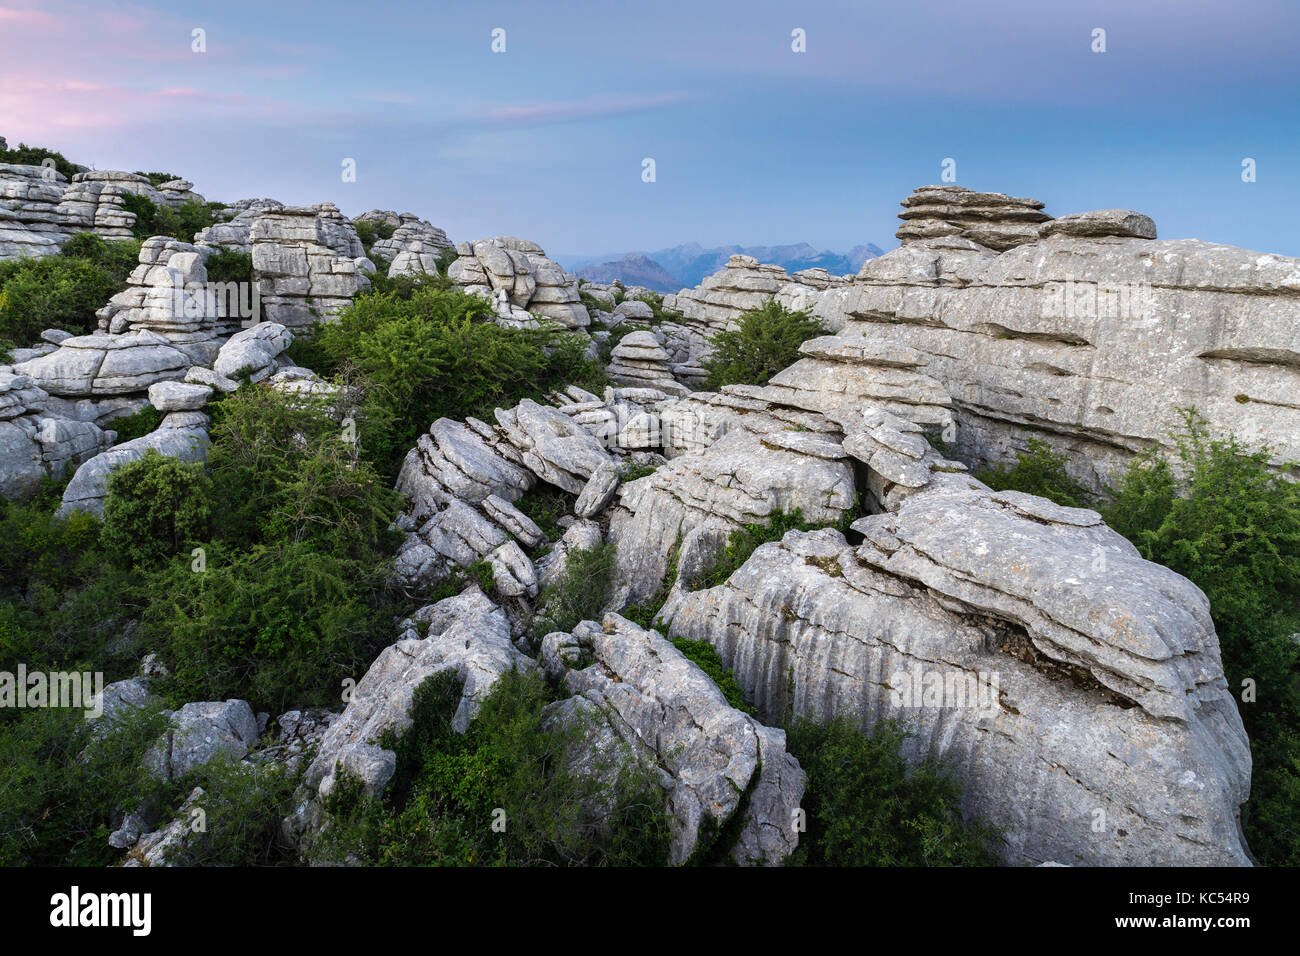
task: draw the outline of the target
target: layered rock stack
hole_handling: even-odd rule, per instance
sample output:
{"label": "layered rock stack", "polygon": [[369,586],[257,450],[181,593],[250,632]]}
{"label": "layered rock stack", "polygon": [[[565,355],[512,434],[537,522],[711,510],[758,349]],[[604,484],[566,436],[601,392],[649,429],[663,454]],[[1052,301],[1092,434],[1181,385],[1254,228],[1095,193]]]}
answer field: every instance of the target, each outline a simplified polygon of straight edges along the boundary
{"label": "layered rock stack", "polygon": [[51,169],[35,165],[0,164],[0,256],[5,258],[56,254],[68,235],[64,228],[64,220],[58,209],[66,188],[66,178]]}
{"label": "layered rock stack", "polygon": [[212,249],[164,237],[154,237],[142,243],[138,265],[128,278],[128,287],[97,312],[100,328],[114,334],[147,329],[165,336],[169,342],[189,354],[195,364],[211,364],[219,346],[219,339],[234,332],[244,319],[255,320],[251,288],[216,289],[209,285],[205,265]]}
{"label": "layered rock stack", "polygon": [[947,237],[964,237],[999,252],[1039,239],[1038,226],[1052,218],[1041,211],[1044,204],[1038,200],[1017,198],[1001,193],[976,192],[956,185],[934,185],[920,187],[902,201],[904,209],[898,216],[905,221],[895,235],[904,244],[920,240]]}
{"label": "layered rock stack", "polygon": [[789,274],[780,266],[760,263],[755,257],[733,254],[723,270],[703,280],[699,287],[663,297],[663,308],[681,313],[685,321],[706,335],[726,330],[743,311],[757,308],[791,282]]}
{"label": "layered rock stack", "polygon": [[341,215],[333,202],[311,206],[289,206],[261,212],[251,222],[249,236],[264,318],[291,328],[304,328],[330,319],[360,291],[370,287],[366,272],[374,269],[351,222]]}
{"label": "layered rock stack", "polygon": [[253,222],[261,215],[284,209],[284,204],[271,199],[244,199],[220,210],[219,215],[223,220],[201,230],[194,238],[195,245],[228,250],[249,254],[252,250],[251,231]]}
{"label": "layered rock stack", "polygon": [[656,389],[668,395],[684,397],[689,391],[674,378],[672,358],[660,342],[653,331],[635,331],[625,335],[612,351],[607,373],[611,381],[626,386]]}
{"label": "layered rock stack", "polygon": [[389,238],[377,240],[371,248],[372,257],[389,262],[387,274],[391,277],[403,275],[437,274],[437,264],[440,253],[454,247],[443,230],[409,213],[404,213],[397,217],[398,224]]}
{"label": "layered rock stack", "polygon": [[590,323],[590,316],[579,298],[576,278],[569,276],[560,265],[547,257],[543,249],[535,243],[512,236],[457,243],[456,247],[459,257],[448,269],[448,277],[467,291],[480,294],[491,299],[501,322],[524,326],[539,317],[557,322],[569,329],[585,329]]}

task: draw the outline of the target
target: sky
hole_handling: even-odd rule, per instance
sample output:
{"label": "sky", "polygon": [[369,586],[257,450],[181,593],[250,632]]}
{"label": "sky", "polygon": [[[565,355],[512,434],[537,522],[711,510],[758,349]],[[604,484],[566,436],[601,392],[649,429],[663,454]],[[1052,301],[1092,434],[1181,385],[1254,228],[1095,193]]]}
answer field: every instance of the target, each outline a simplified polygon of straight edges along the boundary
{"label": "sky", "polygon": [[[957,185],[1043,200],[1053,215],[1099,208],[1132,208],[1152,216],[1162,238],[1198,238],[1300,257],[1300,4],[1294,0],[892,0],[677,0],[334,2],[112,2],[0,0],[0,137],[58,149],[73,161],[97,168],[174,172],[210,199],[268,197],[296,205],[331,200],[352,216],[373,207],[415,212],[459,240],[510,234],[535,240],[554,255],[652,250],[682,243],[759,245],[804,242],[840,252],[866,242],[893,249],[899,201],[917,186],[940,182],[944,159],[954,159]],[[1255,182],[1242,182],[1245,159],[1254,159]],[[654,182],[643,181],[644,160],[654,160]],[[1096,30],[1104,30],[1105,52],[1094,52]],[[494,52],[494,31],[504,31],[504,51]],[[794,30],[803,31],[805,51],[795,52]],[[343,181],[348,160],[355,162],[355,181]]]}

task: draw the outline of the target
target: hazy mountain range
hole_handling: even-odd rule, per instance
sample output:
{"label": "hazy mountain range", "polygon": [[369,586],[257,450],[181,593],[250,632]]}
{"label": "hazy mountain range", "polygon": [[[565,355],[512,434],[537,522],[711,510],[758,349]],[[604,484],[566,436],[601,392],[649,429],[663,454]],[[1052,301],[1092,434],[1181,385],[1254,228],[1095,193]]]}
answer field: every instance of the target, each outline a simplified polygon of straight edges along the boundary
{"label": "hazy mountain range", "polygon": [[559,255],[555,257],[567,270],[576,272],[579,277],[598,282],[610,282],[617,279],[628,285],[641,285],[656,291],[673,292],[698,285],[702,279],[722,269],[731,255],[742,254],[753,256],[761,262],[778,264],[790,272],[819,267],[837,275],[856,273],[866,259],[881,255],[884,251],[873,244],[859,245],[844,253],[819,250],[807,243],[772,246],[743,247],[737,244],[706,249],[696,241],[657,251],[597,256]]}

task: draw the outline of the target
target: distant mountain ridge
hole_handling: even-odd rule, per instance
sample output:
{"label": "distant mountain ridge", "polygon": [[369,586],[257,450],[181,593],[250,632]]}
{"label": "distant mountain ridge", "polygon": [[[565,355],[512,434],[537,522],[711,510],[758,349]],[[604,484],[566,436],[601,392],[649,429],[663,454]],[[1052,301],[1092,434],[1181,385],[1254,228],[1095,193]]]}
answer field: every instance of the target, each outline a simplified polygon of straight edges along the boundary
{"label": "distant mountain ridge", "polygon": [[682,288],[696,287],[706,277],[722,269],[731,255],[742,254],[752,256],[764,263],[778,264],[790,272],[820,267],[835,275],[856,273],[866,259],[882,255],[884,251],[874,244],[857,245],[844,254],[820,250],[805,242],[784,245],[747,247],[734,245],[706,248],[694,241],[659,251],[629,253],[622,256],[558,256],[557,260],[580,277],[597,282],[609,282],[618,279],[628,285],[637,284],[661,292],[675,292]]}

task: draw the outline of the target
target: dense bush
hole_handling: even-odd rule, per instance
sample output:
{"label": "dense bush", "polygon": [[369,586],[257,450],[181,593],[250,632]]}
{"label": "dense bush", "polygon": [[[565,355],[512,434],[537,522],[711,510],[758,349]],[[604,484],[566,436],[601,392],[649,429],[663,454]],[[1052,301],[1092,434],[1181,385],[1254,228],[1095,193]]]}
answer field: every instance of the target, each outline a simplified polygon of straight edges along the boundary
{"label": "dense bush", "polygon": [[807,774],[807,785],[801,804],[807,815],[807,831],[800,836],[800,845],[790,862],[797,865],[832,866],[961,866],[994,864],[999,833],[981,820],[965,821],[961,815],[961,786],[941,763],[929,758],[909,766],[900,751],[908,734],[893,721],[881,721],[866,735],[843,717],[825,724],[800,717],[787,732],[787,745]]}
{"label": "dense bush", "polygon": [[143,176],[150,181],[151,185],[155,188],[161,187],[164,183],[174,181],[182,178],[171,173],[163,172],[148,172],[136,170],[135,175]]}
{"label": "dense bush", "polygon": [[119,445],[151,433],[160,426],[163,415],[154,406],[146,404],[137,411],[133,413],[112,419],[105,427],[116,432],[117,436],[115,444]]}
{"label": "dense bush", "polygon": [[96,326],[95,312],[126,287],[126,278],[135,266],[140,245],[133,241],[107,242],[93,235],[73,236],[59,255],[0,262],[0,350],[33,344],[44,329],[55,328],[78,334],[90,333]]}
{"label": "dense bush", "polygon": [[212,283],[241,282],[251,283],[253,279],[252,257],[250,253],[244,253],[231,249],[221,249],[208,257],[205,267],[208,281]]}
{"label": "dense bush", "polygon": [[156,203],[146,196],[125,192],[122,197],[127,210],[135,214],[137,218],[132,228],[132,235],[141,240],[154,236],[167,236],[191,243],[199,231],[213,224],[217,210],[224,207],[219,203],[204,203],[197,200],[190,200],[174,208],[164,203]]}
{"label": "dense bush", "polygon": [[668,833],[662,798],[648,771],[636,768],[626,754],[581,776],[569,771],[569,755],[587,729],[579,722],[566,726],[546,719],[546,707],[556,698],[538,675],[509,672],[499,679],[463,736],[449,726],[461,695],[462,681],[452,672],[442,672],[427,679],[415,693],[411,726],[399,739],[386,741],[398,754],[397,771],[382,801],[363,799],[355,782],[344,781],[325,802],[332,820],[318,853],[323,860],[353,858],[384,865],[660,865],[667,859]]}
{"label": "dense bush", "polygon": [[306,764],[300,762],[297,768],[273,762],[234,761],[223,755],[188,772],[175,788],[180,794],[187,794],[197,785],[204,791],[199,802],[204,812],[204,828],[201,832],[187,831],[184,839],[165,853],[165,863],[181,866],[250,866],[291,865],[297,862],[297,851],[287,842],[281,828],[283,819],[293,811],[294,793]]}
{"label": "dense bush", "polygon": [[147,566],[186,550],[191,544],[208,538],[210,511],[211,483],[201,463],[186,463],[149,449],[142,458],[121,466],[109,476],[103,514],[102,545],[127,565]]}
{"label": "dense bush", "polygon": [[808,311],[792,311],[770,299],[759,308],[745,311],[739,316],[737,328],[719,333],[711,339],[712,354],[704,364],[709,373],[705,388],[715,390],[730,384],[765,385],[773,375],[794,363],[799,357],[799,347],[806,340],[826,333],[826,327]]}
{"label": "dense bush", "polygon": [[78,511],[67,518],[54,517],[65,481],[47,480],[33,500],[25,503],[0,501],[0,670],[13,672],[20,661],[30,669],[101,670],[111,679],[128,675],[138,665],[128,623],[139,611],[133,590],[134,574],[120,567],[99,547],[100,520]]}
{"label": "dense bush", "polygon": [[583,340],[552,324],[535,329],[505,328],[494,322],[490,303],[481,297],[456,290],[421,287],[405,300],[389,292],[358,297],[335,321],[319,328],[311,345],[329,372],[350,363],[370,382],[369,402],[364,411],[374,420],[392,422],[391,427],[361,429],[361,441],[366,453],[392,473],[415,440],[438,417],[459,418],[473,415],[490,419],[494,407],[508,407],[527,397],[540,398],[554,388],[571,383],[594,382],[600,371],[585,357]]}
{"label": "dense bush", "polygon": [[173,672],[163,686],[174,701],[246,697],[261,706],[284,708],[311,703],[336,702],[341,678],[359,676],[391,637],[393,612],[385,587],[389,559],[400,536],[388,529],[403,502],[348,439],[339,411],[322,399],[288,398],[275,389],[247,385],[215,407],[208,462],[212,485],[212,537],[205,552],[204,570],[196,571],[188,555],[164,566],[151,581],[144,625]]}
{"label": "dense bush", "polygon": [[556,486],[545,483],[539,483],[514,502],[515,506],[538,526],[548,541],[553,542],[562,537],[564,530],[558,523],[559,519],[571,515],[577,496],[566,492]]}
{"label": "dense bush", "polygon": [[0,150],[0,163],[39,166],[44,165],[44,160],[48,158],[54,160],[54,169],[70,181],[79,169],[58,151],[19,143],[17,147]]}
{"label": "dense bush", "polygon": [[777,511],[772,513],[766,525],[752,523],[741,526],[730,534],[722,551],[709,566],[690,583],[695,590],[714,587],[726,582],[751,556],[760,545],[781,540],[788,531],[809,531],[822,527],[804,521],[801,509],[797,509],[792,513]]}
{"label": "dense bush", "polygon": [[1082,486],[1073,480],[1066,472],[1066,457],[1055,452],[1050,444],[1039,439],[1031,438],[1027,441],[1028,451],[1016,454],[1017,464],[1009,468],[999,466],[976,471],[976,477],[994,490],[1015,490],[1047,498],[1061,505],[1071,507],[1086,507],[1093,496]]}
{"label": "dense bush", "polygon": [[[1132,462],[1104,515],[1110,525],[1131,540],[1147,559],[1166,565],[1196,583],[1209,597],[1229,686],[1233,689],[1251,742],[1254,765],[1251,797],[1246,816],[1246,838],[1260,862],[1278,865],[1300,865],[1300,651],[1300,644],[1293,635],[1300,633],[1300,486],[1268,468],[1269,450],[1246,451],[1234,438],[1211,437],[1205,421],[1189,410],[1175,439],[1172,460],[1154,451]],[[1246,699],[1243,681],[1254,682],[1254,699]]]}
{"label": "dense bush", "polygon": [[101,726],[104,719],[87,721],[82,710],[49,708],[6,712],[0,720],[0,865],[67,865],[104,866],[120,859],[120,852],[108,846],[107,837],[120,823],[125,813],[164,803],[170,798],[170,787],[142,771],[142,761],[151,744],[166,730],[167,719],[155,709],[139,709],[120,718],[109,728]]}

